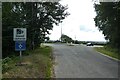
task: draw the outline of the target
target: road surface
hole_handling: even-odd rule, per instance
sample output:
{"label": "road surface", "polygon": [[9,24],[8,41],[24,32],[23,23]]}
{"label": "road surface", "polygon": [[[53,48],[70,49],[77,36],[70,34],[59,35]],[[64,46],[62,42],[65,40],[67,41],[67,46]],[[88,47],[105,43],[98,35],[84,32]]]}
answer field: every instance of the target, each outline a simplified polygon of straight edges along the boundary
{"label": "road surface", "polygon": [[53,47],[53,52],[55,59],[55,64],[54,69],[56,78],[118,78],[118,62],[102,55],[100,54],[91,47],[89,47],[82,45],[69,46],[66,44],[48,44],[48,45]]}

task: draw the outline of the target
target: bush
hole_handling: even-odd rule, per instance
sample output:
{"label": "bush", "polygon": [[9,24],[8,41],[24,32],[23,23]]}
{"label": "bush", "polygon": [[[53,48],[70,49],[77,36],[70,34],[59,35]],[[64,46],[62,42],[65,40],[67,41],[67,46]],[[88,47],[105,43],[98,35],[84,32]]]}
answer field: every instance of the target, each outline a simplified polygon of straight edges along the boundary
{"label": "bush", "polygon": [[11,60],[11,58],[7,57],[6,58],[2,60],[2,73],[3,73],[10,69],[10,66],[8,64]]}

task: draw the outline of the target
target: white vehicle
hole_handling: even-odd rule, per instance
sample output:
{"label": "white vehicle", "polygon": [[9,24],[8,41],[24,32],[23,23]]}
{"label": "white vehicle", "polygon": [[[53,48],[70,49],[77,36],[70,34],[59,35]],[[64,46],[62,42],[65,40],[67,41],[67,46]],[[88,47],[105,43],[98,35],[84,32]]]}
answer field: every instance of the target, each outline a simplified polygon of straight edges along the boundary
{"label": "white vehicle", "polygon": [[87,43],[87,46],[93,46],[93,44],[91,43]]}

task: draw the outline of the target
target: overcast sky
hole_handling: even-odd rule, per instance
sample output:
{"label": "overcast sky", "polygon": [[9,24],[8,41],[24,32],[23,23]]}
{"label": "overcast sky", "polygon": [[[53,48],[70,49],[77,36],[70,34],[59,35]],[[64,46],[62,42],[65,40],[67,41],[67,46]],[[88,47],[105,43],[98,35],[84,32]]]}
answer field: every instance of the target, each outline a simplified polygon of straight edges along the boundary
{"label": "overcast sky", "polygon": [[96,15],[93,5],[93,4],[92,0],[61,0],[61,2],[60,3],[64,5],[68,5],[68,10],[67,10],[70,14],[67,18],[63,20],[63,23],[58,26],[54,26],[53,31],[51,31],[51,35],[49,36],[51,40],[59,40],[59,39],[61,35],[61,25],[62,27],[62,33],[67,35],[73,39],[73,40],[77,39],[75,40],[86,41],[105,41],[104,36],[102,33],[102,32],[99,31],[97,27],[95,27],[95,24],[94,19]]}

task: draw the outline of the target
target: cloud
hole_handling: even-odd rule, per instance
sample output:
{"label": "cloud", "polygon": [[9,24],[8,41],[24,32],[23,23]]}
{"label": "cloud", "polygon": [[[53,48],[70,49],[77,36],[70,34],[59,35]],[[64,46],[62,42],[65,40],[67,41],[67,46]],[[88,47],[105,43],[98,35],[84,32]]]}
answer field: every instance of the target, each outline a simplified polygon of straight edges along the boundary
{"label": "cloud", "polygon": [[91,41],[105,41],[104,37],[101,31],[100,33],[97,27],[95,27],[94,17],[95,19],[96,14],[94,10],[94,9],[93,5],[92,0],[61,0],[61,2],[60,3],[64,5],[68,4],[68,10],[67,10],[70,14],[63,22],[63,23],[58,26],[54,26],[52,33],[51,31],[50,39],[55,40],[59,39],[61,35],[61,26],[62,28],[62,33],[67,35],[69,36],[73,39],[75,39],[76,36],[76,39],[80,40]]}
{"label": "cloud", "polygon": [[82,25],[80,27],[80,31],[88,32],[93,30],[91,29],[89,29]]}

